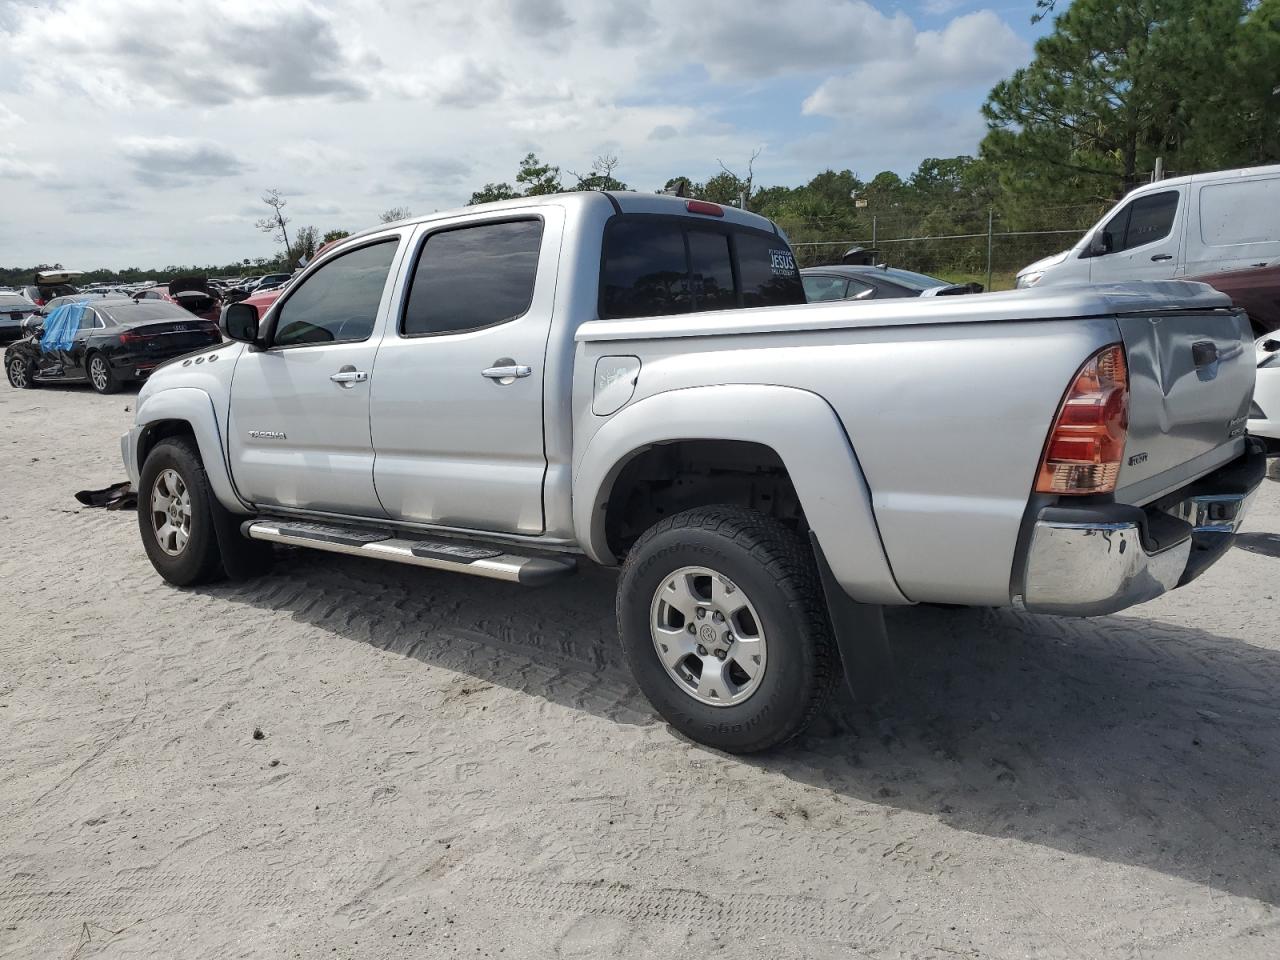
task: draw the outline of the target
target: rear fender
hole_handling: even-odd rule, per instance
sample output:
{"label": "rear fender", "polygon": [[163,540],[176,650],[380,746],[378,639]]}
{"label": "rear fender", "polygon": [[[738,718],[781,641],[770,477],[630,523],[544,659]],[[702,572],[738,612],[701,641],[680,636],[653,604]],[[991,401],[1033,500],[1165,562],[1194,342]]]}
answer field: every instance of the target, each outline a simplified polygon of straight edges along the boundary
{"label": "rear fender", "polygon": [[725,385],[672,390],[635,402],[616,414],[595,433],[574,466],[573,522],[577,539],[591,559],[610,566],[618,561],[609,548],[605,530],[606,509],[616,478],[631,459],[651,446],[674,441],[707,439],[741,441],[766,445],[776,452],[789,473],[808,522],[838,582],[853,599],[867,603],[904,604],[909,602],[898,589],[884,552],[872,510],[871,495],[842,423],[824,399],[806,390],[768,385]]}
{"label": "rear fender", "polygon": [[194,436],[212,491],[222,505],[233,512],[244,513],[251,511],[251,506],[240,498],[234,487],[225,452],[226,448],[211,396],[202,390],[186,386],[161,390],[147,396],[139,403],[134,428],[126,437],[129,447],[124,452],[130,475],[136,484],[143,462],[141,453],[149,449],[153,431],[162,424],[178,421],[189,426]]}

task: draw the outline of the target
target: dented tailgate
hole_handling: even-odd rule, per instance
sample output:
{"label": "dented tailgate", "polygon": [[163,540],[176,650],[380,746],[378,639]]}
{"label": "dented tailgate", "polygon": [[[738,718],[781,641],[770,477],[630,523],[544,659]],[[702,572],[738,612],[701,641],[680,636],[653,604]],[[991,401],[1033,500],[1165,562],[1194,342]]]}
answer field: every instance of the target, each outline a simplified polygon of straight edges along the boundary
{"label": "dented tailgate", "polygon": [[1255,370],[1250,327],[1243,312],[1225,309],[1119,316],[1118,323],[1127,353],[1130,383],[1129,432],[1117,490],[1117,501],[1141,504],[1193,480],[1243,453],[1248,408],[1253,390]]}

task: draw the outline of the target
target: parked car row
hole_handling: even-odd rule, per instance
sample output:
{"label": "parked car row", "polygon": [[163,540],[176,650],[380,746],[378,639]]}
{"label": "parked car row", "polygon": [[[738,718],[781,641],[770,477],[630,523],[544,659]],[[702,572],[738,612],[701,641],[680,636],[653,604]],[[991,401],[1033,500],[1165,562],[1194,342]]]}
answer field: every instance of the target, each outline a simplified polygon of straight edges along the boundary
{"label": "parked car row", "polygon": [[53,276],[47,272],[36,275],[40,304],[20,293],[0,294],[0,341],[8,345],[4,355],[5,372],[11,387],[25,389],[52,382],[87,382],[99,393],[115,393],[124,383],[143,380],[162,362],[223,341],[218,324],[223,298],[204,277],[179,277],[163,285],[151,283],[128,286],[94,284],[80,292],[67,281],[77,275],[67,271]]}

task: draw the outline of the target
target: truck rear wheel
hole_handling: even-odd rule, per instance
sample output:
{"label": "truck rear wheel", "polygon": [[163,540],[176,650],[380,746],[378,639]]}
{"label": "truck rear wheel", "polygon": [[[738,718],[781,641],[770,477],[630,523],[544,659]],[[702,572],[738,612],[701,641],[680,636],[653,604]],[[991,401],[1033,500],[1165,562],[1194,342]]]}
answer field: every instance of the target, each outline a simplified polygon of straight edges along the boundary
{"label": "truck rear wheel", "polygon": [[728,752],[750,753],[776,746],[801,732],[822,707],[839,672],[838,660],[812,552],[800,537],[781,523],[758,512],[733,506],[714,506],[689,510],[661,521],[645,533],[631,549],[618,582],[617,610],[622,647],[639,686],[665,720],[691,739]]}

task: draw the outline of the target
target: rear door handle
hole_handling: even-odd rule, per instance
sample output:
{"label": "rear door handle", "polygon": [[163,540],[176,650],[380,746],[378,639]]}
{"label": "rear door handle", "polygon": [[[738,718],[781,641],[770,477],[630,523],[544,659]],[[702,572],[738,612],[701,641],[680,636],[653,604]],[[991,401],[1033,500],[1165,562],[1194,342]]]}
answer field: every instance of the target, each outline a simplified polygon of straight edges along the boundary
{"label": "rear door handle", "polygon": [[1173,259],[1173,256],[1168,254],[1157,254],[1150,257],[1151,261],[1156,262],[1163,261],[1167,261]]}
{"label": "rear door handle", "polygon": [[530,376],[533,370],[529,365],[508,364],[487,368],[482,371],[482,376],[500,382],[510,382],[518,378],[524,378]]}

